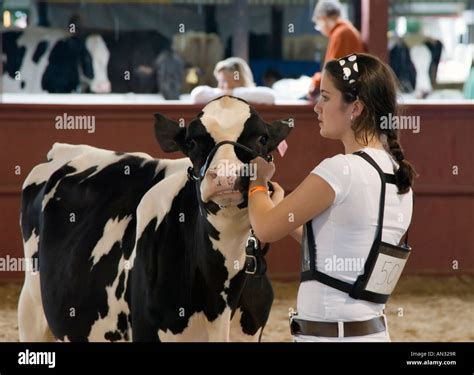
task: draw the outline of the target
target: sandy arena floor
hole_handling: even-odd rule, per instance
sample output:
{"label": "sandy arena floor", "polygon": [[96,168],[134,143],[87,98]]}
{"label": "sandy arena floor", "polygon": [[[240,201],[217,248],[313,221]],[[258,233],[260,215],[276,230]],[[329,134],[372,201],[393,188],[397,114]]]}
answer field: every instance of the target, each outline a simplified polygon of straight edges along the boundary
{"label": "sandy arena floor", "polygon": [[[393,341],[474,341],[474,277],[465,277],[456,278],[432,277],[404,277],[400,282],[386,309],[389,325],[390,334]],[[291,341],[288,325],[288,309],[295,306],[298,283],[274,283],[275,293],[275,300],[270,317],[263,336],[263,341]],[[0,285],[0,341],[18,341],[18,331],[16,307],[21,286],[16,284]],[[403,315],[399,316],[399,310],[403,308]]]}

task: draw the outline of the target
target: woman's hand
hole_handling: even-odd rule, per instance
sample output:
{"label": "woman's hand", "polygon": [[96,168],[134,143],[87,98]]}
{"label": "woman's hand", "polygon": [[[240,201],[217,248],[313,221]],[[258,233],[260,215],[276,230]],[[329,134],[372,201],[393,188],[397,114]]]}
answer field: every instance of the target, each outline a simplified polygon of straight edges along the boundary
{"label": "woman's hand", "polygon": [[275,171],[275,166],[273,162],[268,162],[260,156],[250,161],[251,165],[255,165],[255,174],[254,179],[255,181],[259,181],[261,183],[265,183],[270,180],[273,175]]}
{"label": "woman's hand", "polygon": [[272,193],[270,197],[272,201],[275,206],[279,204],[284,198],[285,192],[283,188],[277,183],[273,181],[271,181],[274,191]]}

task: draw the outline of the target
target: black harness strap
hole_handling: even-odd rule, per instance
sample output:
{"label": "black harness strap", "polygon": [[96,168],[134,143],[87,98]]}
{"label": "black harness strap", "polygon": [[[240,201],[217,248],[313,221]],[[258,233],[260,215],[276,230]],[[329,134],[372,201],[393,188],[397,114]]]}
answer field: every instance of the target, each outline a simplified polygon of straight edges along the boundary
{"label": "black harness strap", "polygon": [[[347,293],[356,299],[362,297],[358,293],[365,285],[367,278],[371,273],[375,264],[382,236],[386,186],[386,183],[396,184],[395,175],[384,173],[373,159],[367,154],[361,151],[354,154],[363,158],[373,166],[377,171],[381,180],[381,192],[379,202],[379,208],[377,228],[374,241],[365,264],[364,274],[359,276],[354,284],[349,283],[335,278],[317,270],[317,248],[312,227],[312,219],[305,224],[303,238],[307,241],[309,253],[310,266],[308,271],[301,272],[301,281],[315,280],[339,290]],[[367,269],[367,265],[370,265],[370,269]]]}

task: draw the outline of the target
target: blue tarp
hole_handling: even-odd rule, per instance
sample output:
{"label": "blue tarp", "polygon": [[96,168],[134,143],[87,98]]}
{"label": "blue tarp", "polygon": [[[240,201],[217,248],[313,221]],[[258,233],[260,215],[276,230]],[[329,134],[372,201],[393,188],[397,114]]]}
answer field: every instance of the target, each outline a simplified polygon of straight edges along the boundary
{"label": "blue tarp", "polygon": [[276,70],[285,78],[298,78],[302,75],[312,76],[316,72],[320,71],[320,63],[313,61],[287,61],[283,60],[261,59],[250,60],[250,65],[256,84],[260,86],[263,84],[263,75],[267,69],[272,69]]}

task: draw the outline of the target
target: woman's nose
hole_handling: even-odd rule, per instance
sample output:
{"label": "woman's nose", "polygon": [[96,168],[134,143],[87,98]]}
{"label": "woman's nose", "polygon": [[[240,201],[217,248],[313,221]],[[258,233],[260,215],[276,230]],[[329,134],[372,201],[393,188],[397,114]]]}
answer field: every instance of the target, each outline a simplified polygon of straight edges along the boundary
{"label": "woman's nose", "polygon": [[319,103],[318,101],[314,107],[314,112],[319,115],[321,114],[321,108],[319,104]]}

